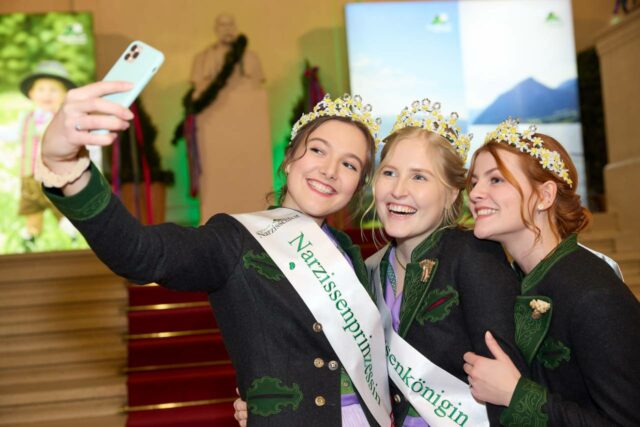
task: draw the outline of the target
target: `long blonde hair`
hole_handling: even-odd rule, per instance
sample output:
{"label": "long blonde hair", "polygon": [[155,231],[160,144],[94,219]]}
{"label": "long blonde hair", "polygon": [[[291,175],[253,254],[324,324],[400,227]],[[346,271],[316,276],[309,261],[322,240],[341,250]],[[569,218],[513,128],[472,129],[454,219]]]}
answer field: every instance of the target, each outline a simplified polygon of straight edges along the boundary
{"label": "long blonde hair", "polygon": [[[405,127],[391,134],[384,139],[384,146],[381,153],[380,163],[373,176],[372,183],[373,202],[366,208],[365,215],[372,211],[375,219],[377,215],[375,208],[375,184],[386,164],[385,160],[398,142],[409,138],[422,138],[425,143],[425,148],[429,153],[433,161],[436,176],[446,191],[459,191],[454,201],[446,206],[443,212],[442,219],[438,227],[453,227],[457,225],[463,209],[464,199],[463,191],[466,187],[466,171],[463,160],[458,156],[448,140],[435,132],[415,127]],[[374,232],[373,239],[377,245],[378,241]]]}

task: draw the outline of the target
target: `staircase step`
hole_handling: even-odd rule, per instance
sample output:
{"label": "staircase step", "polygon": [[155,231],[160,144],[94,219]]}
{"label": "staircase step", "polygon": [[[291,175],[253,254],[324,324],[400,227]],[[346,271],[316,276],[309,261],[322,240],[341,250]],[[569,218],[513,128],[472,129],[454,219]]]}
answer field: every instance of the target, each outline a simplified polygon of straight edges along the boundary
{"label": "staircase step", "polygon": [[216,361],[228,360],[229,358],[221,336],[218,332],[214,334],[196,335],[166,338],[142,339],[129,341],[128,361],[129,367],[155,366]]}
{"label": "staircase step", "polygon": [[[87,423],[86,420],[96,417],[107,416],[115,416],[121,414],[125,403],[126,397],[122,396],[98,399],[86,399],[67,402],[61,402],[32,405],[25,405],[10,407],[0,407],[0,426],[4,427],[9,426],[13,427],[22,426],[26,423],[37,422],[50,422],[59,420],[76,420],[79,425],[92,425]],[[85,421],[85,424],[79,424],[80,421]]]}
{"label": "staircase step", "polygon": [[625,278],[629,275],[640,275],[640,252],[632,251],[624,252],[615,253],[612,257],[619,265],[622,271]]}
{"label": "staircase step", "polygon": [[52,365],[22,367],[0,370],[0,383],[4,386],[23,384],[37,384],[47,382],[103,378],[118,376],[122,374],[125,362],[119,358],[114,360],[96,361]]}
{"label": "staircase step", "polygon": [[15,385],[9,386],[0,386],[0,408],[8,408],[16,406],[44,404],[66,402],[76,400],[113,398],[126,398],[126,377],[122,376],[93,379],[86,379]]}
{"label": "staircase step", "polygon": [[122,361],[126,360],[127,354],[127,350],[125,345],[112,345],[107,347],[100,345],[81,348],[81,350],[75,349],[60,350],[56,351],[32,352],[18,352],[5,354],[0,357],[0,373],[4,369],[8,369],[23,368],[41,366],[50,366],[60,364],[77,363],[118,360]]}
{"label": "staircase step", "polygon": [[233,415],[234,410],[231,402],[208,405],[202,405],[170,409],[133,412],[129,413],[127,427],[209,427],[213,426],[218,427],[237,427],[238,424]]}
{"label": "staircase step", "polygon": [[89,250],[81,250],[77,251],[69,251],[34,253],[15,255],[3,255],[0,259],[0,269],[3,273],[0,277],[0,285],[13,283],[21,281],[27,281],[50,280],[51,278],[66,279],[101,275],[107,277],[117,277]]}
{"label": "staircase step", "polygon": [[124,331],[127,326],[127,319],[123,316],[103,316],[101,317],[86,317],[55,320],[43,320],[26,323],[12,324],[0,324],[0,343],[3,337],[19,336],[25,334],[34,334],[57,333],[68,331],[81,331],[120,328]]}
{"label": "staircase step", "polygon": [[165,402],[177,402],[227,398],[236,396],[235,390],[236,384],[235,371],[231,364],[216,366],[166,370],[147,372],[140,372],[130,373],[127,382],[129,400],[127,405],[132,406],[159,404]]}
{"label": "staircase step", "polygon": [[0,358],[7,354],[19,352],[33,352],[52,351],[76,349],[80,350],[87,347],[94,346],[102,346],[107,347],[124,345],[125,344],[123,327],[113,328],[100,330],[68,332],[53,334],[31,335],[21,336],[3,337],[0,341]]}
{"label": "staircase step", "polygon": [[617,215],[613,213],[609,212],[597,212],[592,214],[592,219],[588,227],[584,232],[588,233],[592,231],[605,230],[618,230],[618,222]]}
{"label": "staircase step", "polygon": [[142,286],[130,284],[128,288],[129,292],[129,303],[131,307],[135,306],[157,304],[165,304],[204,301],[208,301],[206,293],[200,292],[180,292],[167,289],[160,286],[150,286],[148,285]]}
{"label": "staircase step", "polygon": [[87,302],[72,304],[64,304],[44,306],[28,307],[12,307],[3,309],[0,318],[0,325],[18,324],[25,322],[35,322],[49,320],[75,319],[89,317],[114,317],[121,316],[126,310],[126,300],[119,301]]}
{"label": "staircase step", "polygon": [[640,287],[640,273],[635,273],[637,274],[624,275],[625,283],[630,287]]}
{"label": "staircase step", "polygon": [[69,304],[85,302],[126,301],[127,295],[126,289],[118,278],[101,276],[99,277],[88,277],[77,279],[73,279],[67,283],[58,279],[38,282],[16,282],[9,286],[0,286],[3,297],[0,301],[0,309],[9,308],[39,306],[46,306],[58,304]]}
{"label": "staircase step", "polygon": [[127,419],[126,414],[122,414],[118,415],[101,417],[94,417],[78,419],[66,419],[54,421],[50,421],[20,424],[21,427],[84,427],[88,426],[95,427],[125,427]]}
{"label": "staircase step", "polygon": [[208,305],[203,307],[197,307],[166,310],[156,310],[134,311],[128,313],[130,334],[140,334],[166,331],[170,330],[177,331],[183,331],[205,329],[216,329],[217,325],[211,309]]}
{"label": "staircase step", "polygon": [[603,232],[599,231],[595,231],[590,233],[579,233],[579,242],[591,249],[605,254],[609,256],[614,253],[616,249],[615,242],[615,237],[618,232],[611,232],[607,231]]}

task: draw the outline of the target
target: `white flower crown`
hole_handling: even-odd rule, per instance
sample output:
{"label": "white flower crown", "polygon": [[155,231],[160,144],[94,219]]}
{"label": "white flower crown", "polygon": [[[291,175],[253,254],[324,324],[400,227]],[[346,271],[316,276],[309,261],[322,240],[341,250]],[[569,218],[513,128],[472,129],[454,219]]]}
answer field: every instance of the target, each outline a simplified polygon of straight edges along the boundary
{"label": "white flower crown", "polygon": [[358,95],[351,97],[348,93],[332,101],[330,94],[326,94],[322,100],[316,104],[311,112],[302,115],[292,128],[291,139],[292,142],[300,129],[305,125],[321,117],[329,116],[334,117],[342,117],[349,118],[353,121],[358,121],[367,127],[375,141],[376,149],[379,143],[378,133],[382,119],[372,117],[372,108],[370,104],[362,105],[362,98]]}
{"label": "white flower crown", "polygon": [[565,182],[572,188],[573,182],[569,176],[569,172],[562,159],[559,152],[543,148],[543,140],[539,136],[535,136],[537,129],[536,125],[531,125],[528,129],[521,133],[519,132],[518,127],[519,121],[510,117],[498,125],[497,129],[486,135],[485,142],[486,143],[492,140],[514,146],[521,152],[526,153],[537,160],[543,168],[552,172]]}
{"label": "white flower crown", "polygon": [[409,106],[404,108],[397,118],[392,130],[394,132],[407,127],[415,127],[424,129],[438,134],[447,139],[460,158],[465,162],[470,148],[470,144],[473,134],[461,134],[460,128],[456,123],[459,116],[456,112],[452,112],[446,120],[440,111],[441,105],[438,101],[432,104],[428,98],[421,101],[415,101]]}

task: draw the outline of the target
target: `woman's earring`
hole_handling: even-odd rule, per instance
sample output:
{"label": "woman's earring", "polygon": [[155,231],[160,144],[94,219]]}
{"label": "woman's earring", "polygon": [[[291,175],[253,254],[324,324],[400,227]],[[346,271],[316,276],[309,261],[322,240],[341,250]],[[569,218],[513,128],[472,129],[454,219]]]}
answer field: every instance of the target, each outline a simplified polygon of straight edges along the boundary
{"label": "woman's earring", "polygon": [[542,211],[544,209],[544,205],[543,203],[539,203],[537,207],[538,211]]}

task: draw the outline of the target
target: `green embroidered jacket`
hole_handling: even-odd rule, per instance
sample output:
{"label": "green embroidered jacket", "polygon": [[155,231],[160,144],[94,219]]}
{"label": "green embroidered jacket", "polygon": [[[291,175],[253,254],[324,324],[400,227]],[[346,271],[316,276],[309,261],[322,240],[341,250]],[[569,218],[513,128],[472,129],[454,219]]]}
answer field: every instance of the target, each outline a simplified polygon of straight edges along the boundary
{"label": "green embroidered jacket", "polygon": [[[499,244],[475,238],[472,232],[459,229],[442,229],[433,233],[415,248],[406,269],[398,333],[410,344],[434,363],[466,383],[468,378],[463,369],[463,355],[470,350],[484,356],[491,357],[484,338],[485,331],[491,331],[502,347],[512,358],[519,368],[526,371],[526,366],[519,353],[515,344],[512,309],[518,294],[518,281]],[[387,246],[366,260],[369,275],[379,275],[384,287],[389,262],[389,247]],[[418,416],[396,387],[391,383],[396,425],[401,425],[407,414]],[[488,405],[488,414],[492,425],[498,425],[503,407]],[[429,277],[425,279],[422,266],[432,265]]]}
{"label": "green embroidered jacket", "polygon": [[[531,370],[531,379],[521,378],[508,408],[500,420],[507,426],[636,426],[640,425],[640,321],[640,305],[628,288],[603,260],[578,245],[576,236],[572,235],[566,239],[528,274],[522,278],[521,293],[515,305],[516,341]],[[550,305],[546,312],[534,314],[531,305],[532,300],[544,301]]]}
{"label": "green embroidered jacket", "polygon": [[[241,224],[229,215],[218,214],[201,227],[189,228],[171,224],[143,226],[128,213],[97,169],[92,165],[91,181],[83,191],[71,197],[65,197],[57,190],[45,189],[48,196],[82,233],[100,259],[116,273],[137,283],[155,282],[175,290],[207,292],[227,349],[236,371],[238,389],[249,407],[249,426],[341,426],[341,363],[319,324],[295,290],[258,243]],[[330,230],[342,249],[352,261],[356,274],[363,284],[367,283],[366,269],[358,247],[342,232]],[[362,406],[372,425],[377,425],[364,405]],[[235,390],[228,390],[230,398]]]}

